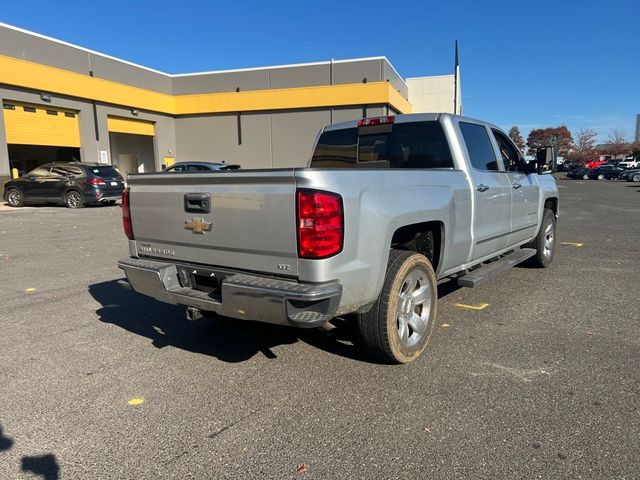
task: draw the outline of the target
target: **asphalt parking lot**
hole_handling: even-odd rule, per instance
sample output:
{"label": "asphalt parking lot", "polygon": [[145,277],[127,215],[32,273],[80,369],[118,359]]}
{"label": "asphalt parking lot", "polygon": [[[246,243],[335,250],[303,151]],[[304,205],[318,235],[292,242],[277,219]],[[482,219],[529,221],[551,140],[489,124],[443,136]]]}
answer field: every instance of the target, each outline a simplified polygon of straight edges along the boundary
{"label": "asphalt parking lot", "polygon": [[221,319],[186,322],[183,308],[162,304],[119,288],[114,281],[122,277],[115,262],[128,254],[118,206],[77,210],[51,207],[0,210],[0,478],[88,479],[229,478],[405,479],[410,478],[640,478],[640,335],[640,185],[632,183],[560,180],[561,213],[555,262],[548,270],[519,267],[473,290],[441,285],[438,321],[427,354],[413,365],[395,366],[375,364],[350,342],[349,329],[340,327],[337,336]]}

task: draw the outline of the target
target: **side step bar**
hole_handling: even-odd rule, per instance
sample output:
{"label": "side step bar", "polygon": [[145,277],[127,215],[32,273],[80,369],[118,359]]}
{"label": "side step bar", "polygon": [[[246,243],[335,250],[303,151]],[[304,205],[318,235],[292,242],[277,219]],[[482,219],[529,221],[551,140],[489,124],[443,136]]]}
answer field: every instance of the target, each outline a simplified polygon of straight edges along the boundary
{"label": "side step bar", "polygon": [[536,250],[529,248],[522,248],[502,257],[495,261],[484,265],[458,278],[457,282],[459,286],[473,288],[477,286],[481,283],[506,270],[522,262],[535,255]]}

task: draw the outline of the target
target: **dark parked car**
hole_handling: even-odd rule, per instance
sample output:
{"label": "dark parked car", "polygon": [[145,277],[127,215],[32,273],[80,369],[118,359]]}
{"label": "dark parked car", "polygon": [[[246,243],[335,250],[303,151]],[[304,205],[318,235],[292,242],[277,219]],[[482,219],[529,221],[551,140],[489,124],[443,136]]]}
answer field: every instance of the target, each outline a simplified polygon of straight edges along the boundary
{"label": "dark parked car", "polygon": [[588,168],[580,168],[569,171],[566,175],[568,177],[574,179],[579,179],[588,180],[589,178],[589,172],[592,170]]}
{"label": "dark parked car", "polygon": [[70,208],[80,208],[88,204],[113,204],[120,199],[125,186],[124,179],[113,166],[73,162],[55,162],[41,165],[20,178],[8,181],[4,184],[3,197],[12,207],[19,207],[28,204],[38,204],[51,203],[64,204]]}
{"label": "dark parked car", "polygon": [[631,170],[626,170],[621,173],[619,177],[620,180],[625,180],[631,182],[636,182],[636,183],[640,182],[640,169],[629,169]]}
{"label": "dark parked car", "polygon": [[206,173],[235,170],[240,169],[240,165],[222,163],[200,162],[178,162],[164,169],[162,173]]}
{"label": "dark parked car", "polygon": [[611,165],[603,165],[589,171],[588,176],[591,179],[596,179],[600,180],[609,179],[618,179],[620,175],[625,169],[615,166]]}

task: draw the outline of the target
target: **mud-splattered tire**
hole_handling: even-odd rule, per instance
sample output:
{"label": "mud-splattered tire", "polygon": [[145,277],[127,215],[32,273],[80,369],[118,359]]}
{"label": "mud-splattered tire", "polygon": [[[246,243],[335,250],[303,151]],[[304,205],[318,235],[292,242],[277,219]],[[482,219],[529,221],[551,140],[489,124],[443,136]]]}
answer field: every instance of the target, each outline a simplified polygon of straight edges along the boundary
{"label": "mud-splattered tire", "polygon": [[424,255],[408,251],[392,250],[390,254],[383,288],[377,300],[368,312],[357,315],[359,335],[364,348],[375,357],[388,363],[408,363],[417,359],[426,349],[435,322],[437,298],[437,281],[432,265]]}

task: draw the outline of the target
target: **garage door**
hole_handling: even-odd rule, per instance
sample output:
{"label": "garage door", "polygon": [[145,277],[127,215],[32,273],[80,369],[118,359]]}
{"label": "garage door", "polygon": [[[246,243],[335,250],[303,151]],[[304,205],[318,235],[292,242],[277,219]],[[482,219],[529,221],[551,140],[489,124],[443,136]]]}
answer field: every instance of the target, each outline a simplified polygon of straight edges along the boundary
{"label": "garage door", "polygon": [[141,120],[136,120],[125,118],[112,116],[108,116],[107,121],[108,127],[108,131],[114,133],[122,133],[151,136],[154,136],[154,124],[155,123]]}
{"label": "garage door", "polygon": [[46,105],[38,105],[21,103],[4,100],[3,109],[7,144],[70,147],[80,148],[80,138],[78,116],[76,111],[58,108]]}

